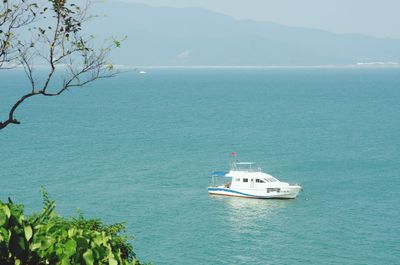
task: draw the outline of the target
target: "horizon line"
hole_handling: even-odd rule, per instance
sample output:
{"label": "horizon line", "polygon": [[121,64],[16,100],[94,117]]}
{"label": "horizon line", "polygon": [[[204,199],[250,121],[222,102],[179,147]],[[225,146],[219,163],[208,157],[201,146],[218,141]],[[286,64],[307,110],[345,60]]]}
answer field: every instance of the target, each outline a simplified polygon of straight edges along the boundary
{"label": "horizon line", "polygon": [[[400,62],[372,62],[370,63],[360,63],[344,65],[329,65],[331,64],[323,65],[135,65],[117,64],[113,64],[113,67],[117,69],[139,71],[145,69],[345,69],[367,69],[400,68]],[[32,67],[39,69],[48,68],[48,65],[39,64]],[[23,67],[19,65],[10,65],[9,70],[16,69],[23,69]],[[60,63],[59,67],[64,67]]]}
{"label": "horizon line", "polygon": [[313,68],[317,69],[328,68],[326,69],[337,68],[400,68],[400,63],[363,63],[344,65],[192,65],[188,66],[170,65],[132,65],[114,64],[114,68],[138,70],[143,69],[313,69]]}

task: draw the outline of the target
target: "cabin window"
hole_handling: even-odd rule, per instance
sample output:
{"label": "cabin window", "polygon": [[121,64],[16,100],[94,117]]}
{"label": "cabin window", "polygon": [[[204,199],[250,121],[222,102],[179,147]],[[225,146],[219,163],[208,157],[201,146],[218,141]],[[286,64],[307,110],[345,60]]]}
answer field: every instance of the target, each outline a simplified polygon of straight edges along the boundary
{"label": "cabin window", "polygon": [[235,181],[240,182],[240,178],[236,178]]}
{"label": "cabin window", "polygon": [[259,183],[264,183],[266,182],[260,179],[256,179],[256,182]]}
{"label": "cabin window", "polygon": [[243,178],[243,182],[248,182],[248,179],[247,178]]}

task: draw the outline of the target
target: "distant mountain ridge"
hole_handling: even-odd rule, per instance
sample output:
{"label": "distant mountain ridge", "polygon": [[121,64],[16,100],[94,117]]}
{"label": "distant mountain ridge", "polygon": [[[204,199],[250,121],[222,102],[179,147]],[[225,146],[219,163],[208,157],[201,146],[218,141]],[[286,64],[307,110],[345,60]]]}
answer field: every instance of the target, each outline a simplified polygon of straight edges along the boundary
{"label": "distant mountain ridge", "polygon": [[283,26],[272,22],[262,22],[247,20],[237,20],[231,17],[201,8],[188,8],[154,7],[143,4],[134,4],[118,2],[93,4],[91,11],[96,14],[107,14],[107,16],[98,18],[88,26],[87,31],[101,38],[111,35],[120,36],[128,36],[121,49],[117,49],[113,54],[113,60],[115,64],[175,66],[212,65],[225,66],[232,65],[243,66],[252,65],[256,66],[265,65],[288,66],[305,65],[343,65],[374,62],[400,62],[400,39],[386,39],[354,34],[337,34],[321,30]]}

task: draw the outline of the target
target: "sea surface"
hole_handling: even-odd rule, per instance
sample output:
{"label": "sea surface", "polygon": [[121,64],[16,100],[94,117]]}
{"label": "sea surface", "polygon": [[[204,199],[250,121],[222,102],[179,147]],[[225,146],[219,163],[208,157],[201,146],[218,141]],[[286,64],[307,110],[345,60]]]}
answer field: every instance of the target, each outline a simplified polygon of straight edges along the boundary
{"label": "sea surface", "polygon": [[[9,198],[26,205],[26,212],[40,211],[41,207],[40,187],[44,185],[57,204],[57,211],[65,216],[76,215],[78,207],[87,217],[101,218],[109,223],[126,222],[129,234],[134,235],[133,244],[139,258],[157,264],[400,264],[400,69],[147,69],[147,75],[128,70],[114,78],[101,80],[86,87],[72,90],[59,97],[48,98],[40,97],[29,99],[16,113],[22,125],[13,125],[0,132],[0,200]],[[240,161],[256,161],[267,172],[284,181],[301,183],[304,189],[295,200],[262,200],[208,196],[207,191],[211,171],[228,169],[231,151],[237,152]],[[21,70],[0,71],[0,116],[4,118],[12,101],[29,89]]]}

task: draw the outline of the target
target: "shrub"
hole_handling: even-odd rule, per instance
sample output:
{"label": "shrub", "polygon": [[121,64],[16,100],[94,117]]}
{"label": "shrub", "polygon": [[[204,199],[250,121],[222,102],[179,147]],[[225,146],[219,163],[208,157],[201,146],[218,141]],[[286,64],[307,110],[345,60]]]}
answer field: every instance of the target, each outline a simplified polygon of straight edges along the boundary
{"label": "shrub", "polygon": [[125,227],[122,223],[107,225],[98,219],[85,219],[81,214],[75,218],[65,218],[55,213],[55,202],[49,199],[46,192],[43,192],[44,204],[42,211],[38,214],[25,217],[22,204],[15,204],[9,199],[7,203],[0,202],[0,265],[36,265],[49,264],[72,265],[78,264],[87,265],[99,265],[103,264],[116,265],[138,265],[142,264],[136,258],[132,245],[128,242],[128,238],[124,235]]}

